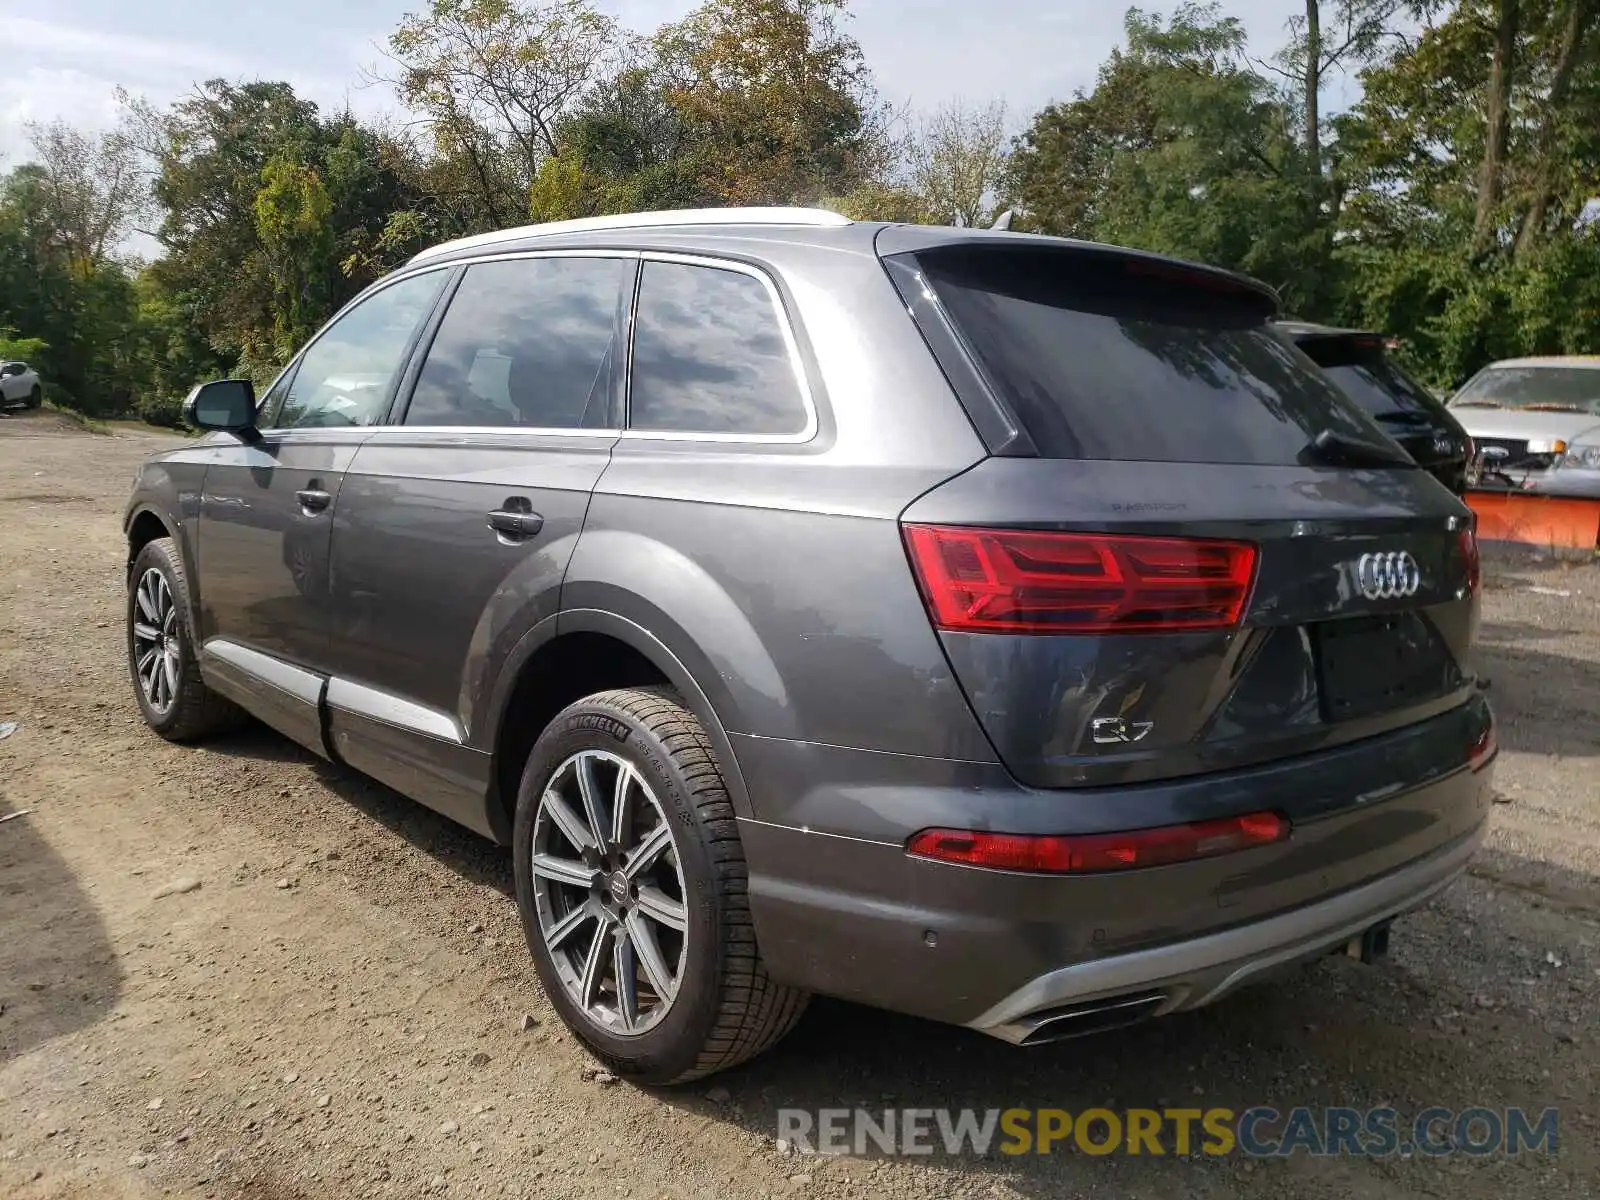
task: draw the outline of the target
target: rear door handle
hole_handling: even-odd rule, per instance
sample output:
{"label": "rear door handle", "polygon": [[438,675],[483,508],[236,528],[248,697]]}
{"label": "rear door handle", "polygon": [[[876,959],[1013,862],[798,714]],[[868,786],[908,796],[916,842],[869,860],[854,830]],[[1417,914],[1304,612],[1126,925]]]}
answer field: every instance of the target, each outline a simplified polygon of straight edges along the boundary
{"label": "rear door handle", "polygon": [[318,489],[297,490],[296,495],[302,509],[309,513],[318,513],[326,510],[332,501],[331,493]]}
{"label": "rear door handle", "polygon": [[543,522],[542,515],[530,512],[520,512],[503,509],[491,510],[487,515],[488,526],[499,534],[515,539],[522,539],[538,534],[542,528]]}

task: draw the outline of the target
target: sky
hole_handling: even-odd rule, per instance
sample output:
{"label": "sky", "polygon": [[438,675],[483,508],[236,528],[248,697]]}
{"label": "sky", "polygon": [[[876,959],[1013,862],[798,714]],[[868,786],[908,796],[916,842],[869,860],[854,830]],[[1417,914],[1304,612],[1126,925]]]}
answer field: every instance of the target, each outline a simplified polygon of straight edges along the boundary
{"label": "sky", "polygon": [[[113,119],[117,85],[164,104],[209,77],[286,79],[321,106],[372,114],[396,110],[387,90],[360,84],[361,68],[379,63],[381,43],[408,11],[423,7],[425,0],[141,0],[0,0],[0,33],[8,50],[0,59],[0,170],[17,164],[28,153],[24,123],[61,118],[86,129],[106,126]],[[886,98],[927,110],[951,99],[1005,99],[1013,125],[1020,127],[1042,104],[1092,84],[1096,69],[1120,38],[1124,3],[1092,0],[981,0],[854,0],[852,28]],[[1303,6],[1292,0],[1230,0],[1225,7],[1244,21],[1255,53],[1266,55],[1283,43],[1286,18]],[[689,11],[697,0],[599,0],[600,5],[635,30],[648,31]],[[1144,7],[1170,9],[1171,5],[1145,0]]]}

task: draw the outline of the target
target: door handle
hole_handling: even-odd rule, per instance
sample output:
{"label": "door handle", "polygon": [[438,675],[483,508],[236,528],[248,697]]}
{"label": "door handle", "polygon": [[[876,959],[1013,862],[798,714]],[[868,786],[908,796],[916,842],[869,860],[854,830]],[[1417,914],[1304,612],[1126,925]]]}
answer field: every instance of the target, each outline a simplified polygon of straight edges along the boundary
{"label": "door handle", "polygon": [[302,509],[309,513],[319,513],[327,509],[332,501],[331,493],[318,489],[304,489],[296,492],[296,496]]}
{"label": "door handle", "polygon": [[524,539],[537,534],[542,529],[543,519],[542,515],[530,512],[521,512],[504,509],[491,510],[487,515],[488,526],[498,534],[514,539]]}

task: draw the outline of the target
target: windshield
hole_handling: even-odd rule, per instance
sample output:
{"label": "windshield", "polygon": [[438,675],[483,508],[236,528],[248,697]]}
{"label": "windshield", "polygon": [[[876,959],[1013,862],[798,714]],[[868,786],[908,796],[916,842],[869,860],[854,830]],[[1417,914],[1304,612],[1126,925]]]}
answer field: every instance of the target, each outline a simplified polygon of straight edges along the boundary
{"label": "windshield", "polygon": [[1410,460],[1304,357],[1270,331],[1261,297],[1218,290],[1204,279],[1174,270],[1168,279],[1138,261],[1049,250],[983,248],[923,252],[917,258],[940,301],[989,381],[1016,414],[1042,456],[1058,458],[1287,465],[1305,462],[1309,447],[1320,434],[1386,463],[1411,465]]}
{"label": "windshield", "polygon": [[1471,380],[1450,402],[1451,407],[1489,407],[1544,411],[1571,411],[1600,416],[1600,364],[1595,367],[1527,366],[1494,367],[1485,370]]}

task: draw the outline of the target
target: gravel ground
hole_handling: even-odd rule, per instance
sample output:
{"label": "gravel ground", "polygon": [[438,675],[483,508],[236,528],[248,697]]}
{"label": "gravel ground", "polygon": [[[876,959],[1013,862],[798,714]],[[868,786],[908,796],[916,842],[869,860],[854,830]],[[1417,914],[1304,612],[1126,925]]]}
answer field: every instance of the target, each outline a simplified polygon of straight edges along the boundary
{"label": "gravel ground", "polygon": [[[8,1198],[197,1196],[328,1199],[363,1196],[694,1197],[1451,1197],[1600,1195],[1600,569],[1498,559],[1490,564],[1482,647],[1503,729],[1490,843],[1465,880],[1396,927],[1390,961],[1376,968],[1334,958],[1211,1008],[1119,1033],[1024,1052],[956,1029],[819,1001],[792,1037],[762,1060],[686,1091],[652,1092],[602,1081],[556,1020],[525,961],[506,853],[391,792],[257,729],[194,749],[168,745],[144,730],[131,700],[122,650],[120,513],[137,459],[162,443],[150,434],[93,435],[49,414],[0,420],[0,716],[21,726],[0,744],[0,814],[33,810],[0,825],[0,1194]],[[1309,1105],[1560,1108],[1561,1151],[1555,1156],[1354,1159],[1054,1156],[894,1159],[779,1154],[777,1108],[865,1106],[1083,1107]]]}

